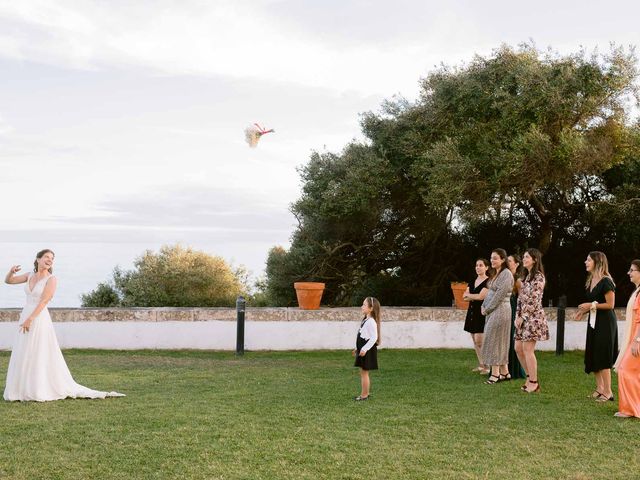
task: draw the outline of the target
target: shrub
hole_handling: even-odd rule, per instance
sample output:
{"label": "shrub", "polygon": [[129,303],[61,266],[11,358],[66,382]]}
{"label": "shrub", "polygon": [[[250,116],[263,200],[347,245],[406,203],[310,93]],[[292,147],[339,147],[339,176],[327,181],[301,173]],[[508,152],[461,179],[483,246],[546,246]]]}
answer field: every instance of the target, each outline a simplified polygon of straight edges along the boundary
{"label": "shrub", "polygon": [[134,263],[134,269],[125,271],[118,267],[114,269],[112,282],[100,283],[96,289],[82,296],[82,305],[86,307],[111,307],[115,306],[130,307],[197,307],[234,306],[238,295],[247,294],[246,271],[242,267],[234,271],[223,258],[180,246],[162,246],[157,254],[148,249]]}

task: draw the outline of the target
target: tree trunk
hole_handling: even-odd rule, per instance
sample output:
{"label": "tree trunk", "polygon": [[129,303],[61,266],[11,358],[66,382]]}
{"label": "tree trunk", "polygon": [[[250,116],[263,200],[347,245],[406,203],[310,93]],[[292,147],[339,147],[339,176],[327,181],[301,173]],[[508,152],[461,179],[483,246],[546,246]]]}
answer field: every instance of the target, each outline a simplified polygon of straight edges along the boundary
{"label": "tree trunk", "polygon": [[541,230],[540,235],[539,246],[538,248],[543,255],[547,253],[551,245],[553,230],[552,232],[551,219],[548,215],[542,218],[540,228]]}

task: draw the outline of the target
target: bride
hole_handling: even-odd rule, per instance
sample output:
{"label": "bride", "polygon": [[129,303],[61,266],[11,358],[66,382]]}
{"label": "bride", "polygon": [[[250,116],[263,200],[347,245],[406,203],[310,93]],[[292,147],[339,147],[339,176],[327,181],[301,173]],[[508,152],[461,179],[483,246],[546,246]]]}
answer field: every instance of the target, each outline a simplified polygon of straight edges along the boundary
{"label": "bride", "polygon": [[54,252],[46,249],[37,253],[34,263],[34,273],[16,275],[20,270],[20,265],[12,266],[4,281],[9,284],[18,284],[25,283],[26,304],[20,315],[17,332],[9,363],[4,394],[4,399],[8,401],[48,401],[69,398],[103,398],[125,395],[114,392],[105,392],[93,390],[78,384],[74,381],[64,359],[58,343],[47,305],[54,295],[58,281],[53,273]]}

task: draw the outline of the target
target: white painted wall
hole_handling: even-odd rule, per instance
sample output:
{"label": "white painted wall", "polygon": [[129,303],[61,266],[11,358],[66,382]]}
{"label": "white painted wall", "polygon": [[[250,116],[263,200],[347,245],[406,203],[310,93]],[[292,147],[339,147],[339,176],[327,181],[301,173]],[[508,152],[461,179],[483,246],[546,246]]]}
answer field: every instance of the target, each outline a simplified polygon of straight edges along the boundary
{"label": "white painted wall", "polygon": [[[152,322],[138,321],[101,322],[97,321],[73,322],[53,322],[62,348],[128,349],[195,349],[236,350],[236,322],[217,320],[193,322],[177,321]],[[350,349],[354,347],[359,321],[247,321],[245,325],[245,350],[291,350]],[[382,348],[471,348],[470,334],[463,331],[463,321],[388,321],[383,323],[382,338]],[[565,325],[565,350],[585,349],[586,322],[567,321]],[[0,349],[10,349],[17,333],[17,322],[0,322]],[[549,324],[551,335],[550,340],[539,343],[537,349],[555,351],[556,322],[552,320]],[[619,322],[619,333],[625,330],[624,322]]]}

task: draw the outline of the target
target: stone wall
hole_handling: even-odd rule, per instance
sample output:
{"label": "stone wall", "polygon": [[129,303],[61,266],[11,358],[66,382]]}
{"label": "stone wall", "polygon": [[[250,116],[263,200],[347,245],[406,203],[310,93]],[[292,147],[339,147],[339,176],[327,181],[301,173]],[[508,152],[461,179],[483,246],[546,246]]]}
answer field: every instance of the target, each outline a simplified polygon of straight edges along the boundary
{"label": "stone wall", "polygon": [[[234,350],[236,342],[236,310],[231,308],[136,308],[130,309],[50,308],[61,348],[150,349],[179,349],[184,348]],[[254,308],[248,307],[246,311],[245,346],[249,350],[333,349],[352,348],[361,317],[360,308],[324,308],[313,311],[305,311],[294,308]],[[413,307],[385,307],[383,311],[382,346],[388,348],[471,348],[469,335],[462,330],[466,311],[451,308]],[[573,321],[576,309],[566,309],[565,349],[583,349],[587,322]],[[16,332],[20,309],[0,309],[0,349],[10,349]],[[546,313],[550,323],[551,339],[538,345],[541,350],[555,350],[556,318],[557,308],[546,308]],[[616,309],[619,321],[624,321],[624,309]]]}

